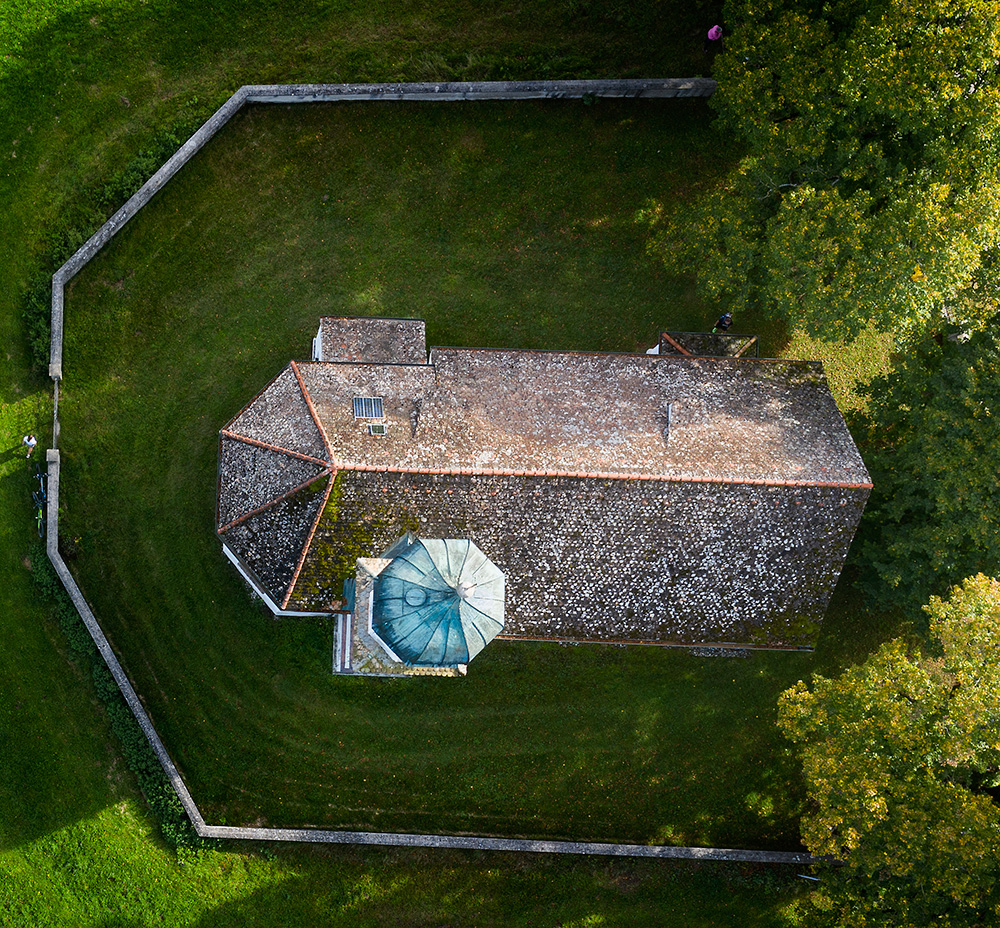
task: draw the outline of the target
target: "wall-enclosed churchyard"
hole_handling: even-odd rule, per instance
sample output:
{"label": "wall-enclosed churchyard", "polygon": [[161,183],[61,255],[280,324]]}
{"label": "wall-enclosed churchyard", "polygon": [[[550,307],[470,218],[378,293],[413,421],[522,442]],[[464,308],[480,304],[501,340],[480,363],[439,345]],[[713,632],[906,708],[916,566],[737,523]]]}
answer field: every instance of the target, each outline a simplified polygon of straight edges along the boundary
{"label": "wall-enclosed churchyard", "polygon": [[[163,688],[159,684],[141,692],[149,694],[141,699],[133,689],[125,670],[119,663],[112,646],[91,610],[80,589],[74,575],[79,571],[79,564],[72,574],[63,559],[59,542],[59,518],[64,509],[60,504],[59,482],[60,468],[60,454],[58,449],[60,437],[60,385],[63,375],[64,296],[68,282],[134,217],[213,136],[230,118],[249,104],[308,102],[321,100],[334,101],[388,100],[420,100],[529,99],[582,98],[586,103],[603,96],[641,97],[646,96],[673,96],[708,95],[714,87],[714,81],[697,79],[692,81],[622,81],[600,82],[535,82],[506,85],[367,85],[363,86],[353,85],[276,87],[246,87],[237,92],[156,174],[148,183],[59,270],[53,278],[52,295],[52,346],[49,369],[55,385],[54,437],[53,446],[48,455],[49,470],[51,479],[47,522],[49,529],[47,552],[79,611],[102,656],[107,663],[128,705],[153,749],[179,798],[197,834],[204,837],[249,840],[290,841],[373,844],[384,845],[463,848],[478,849],[528,851],[535,852],[625,855],[648,857],[672,857],[705,860],[777,861],[800,865],[808,862],[809,858],[806,854],[704,847],[673,847],[659,842],[677,840],[677,834],[650,831],[649,836],[643,831],[638,844],[581,843],[563,840],[535,840],[519,837],[488,837],[468,834],[468,824],[463,821],[458,827],[462,834],[427,834],[415,833],[408,819],[394,830],[405,833],[388,833],[372,826],[369,821],[349,822],[338,820],[335,814],[321,821],[332,827],[363,827],[372,829],[367,831],[325,830],[315,826],[299,828],[263,827],[269,819],[255,812],[236,817],[237,821],[256,822],[254,826],[240,827],[207,824],[170,757],[177,752],[184,755],[185,777],[194,772],[195,777],[199,775],[197,763],[204,759],[216,769],[218,776],[235,774],[245,769],[254,771],[252,764],[247,766],[247,753],[245,745],[236,746],[235,753],[227,756],[225,752],[233,745],[221,745],[224,737],[213,739],[209,750],[205,752],[202,741],[202,756],[198,754],[198,746],[192,748],[190,741],[183,743],[177,740],[179,731],[183,730],[189,735],[192,729],[198,726],[197,720],[193,725],[181,713],[179,726],[169,725],[164,736],[169,740],[169,745],[161,741],[147,714],[147,704],[154,715],[163,708],[157,702],[161,695],[175,707],[179,707],[186,702],[190,706],[198,706],[199,710],[216,698],[214,678],[210,697],[205,691],[206,699],[191,698],[189,691],[187,699],[176,699],[166,695],[166,688],[170,686],[169,665],[158,665],[150,672],[154,678],[159,672]],[[620,481],[641,481],[654,478],[650,475],[639,472],[632,476],[624,476],[613,469],[585,476],[578,473],[573,476],[562,474],[557,468],[552,472],[520,472],[515,468],[494,467],[491,473],[487,467],[481,473],[462,473],[470,469],[461,467],[435,470],[415,463],[408,472],[401,467],[379,464],[372,466],[363,463],[352,466],[348,458],[330,443],[330,433],[323,425],[323,417],[314,405],[310,406],[308,387],[304,387],[306,370],[310,367],[308,362],[301,365],[292,365],[282,374],[284,386],[289,388],[282,397],[273,387],[267,389],[265,405],[273,400],[277,401],[276,406],[288,417],[283,420],[290,425],[290,430],[282,434],[272,434],[254,439],[249,433],[241,435],[237,440],[242,446],[241,451],[234,456],[233,460],[243,454],[242,479],[234,476],[242,467],[235,467],[229,474],[224,467],[221,474],[223,484],[229,481],[228,488],[220,495],[219,514],[229,519],[224,525],[220,517],[220,526],[233,530],[236,526],[253,527],[254,531],[247,533],[250,538],[249,547],[244,551],[252,553],[254,546],[259,546],[261,555],[255,559],[262,572],[267,570],[267,565],[277,573],[273,591],[279,600],[275,605],[280,612],[282,603],[288,605],[297,583],[304,583],[312,577],[315,584],[321,575],[334,578],[335,582],[330,585],[330,598],[324,605],[324,609],[336,604],[334,599],[339,595],[333,587],[339,587],[339,574],[348,572],[355,562],[350,559],[358,557],[364,549],[378,551],[380,533],[387,537],[393,536],[394,527],[386,524],[385,507],[380,504],[378,512],[368,509],[357,518],[345,514],[360,493],[371,492],[371,488],[367,487],[362,490],[352,489],[352,481],[360,479],[366,474],[374,479],[407,474],[414,483],[408,493],[415,493],[414,487],[423,479],[444,488],[441,492],[442,497],[449,496],[447,482],[457,475],[469,477],[469,486],[488,477],[521,478],[525,481],[545,478],[547,487],[555,487],[572,479],[603,480]],[[537,647],[512,648],[504,646],[503,653],[514,651],[521,653],[565,656],[604,655],[613,655],[615,660],[628,657],[634,670],[636,659],[654,656],[658,660],[689,660],[688,656],[674,653],[647,651],[642,655],[622,652],[609,648],[580,649],[576,651],[548,648],[544,644]],[[258,734],[257,744],[271,743],[281,723],[275,724],[269,711],[254,713],[251,708],[241,718],[237,712],[218,731],[232,732],[239,730],[245,725],[248,731],[256,730]],[[407,418],[394,414],[382,421],[387,425],[386,434],[380,436],[369,433],[367,426],[380,424],[375,420],[353,422],[374,440],[390,439],[383,442],[383,449],[388,449],[396,428],[409,421],[416,430],[420,424],[420,410],[408,409]],[[406,530],[419,529],[432,518],[431,506],[427,506],[417,515],[407,514],[406,506],[400,502],[396,509],[399,527]],[[218,796],[214,796],[205,779],[201,777],[196,781],[200,790],[204,791],[208,819],[221,818]],[[259,643],[259,650],[248,667],[249,672],[242,675],[241,679],[252,680],[258,675],[265,651],[269,654],[278,654],[277,650],[269,650],[273,640]],[[338,505],[344,507],[345,518],[336,518],[336,526],[342,531],[336,546],[330,534],[330,543],[324,544],[321,540],[330,527],[329,519],[335,519]],[[205,646],[208,636],[204,638],[199,637],[205,629],[201,627],[198,632],[187,640],[199,642],[200,647],[179,649],[185,656],[209,651]],[[279,629],[283,632],[308,627],[308,623],[288,623],[274,624],[264,621],[257,629]],[[685,832],[688,843],[702,845],[720,842],[711,836]],[[426,356],[408,359],[416,366],[425,367],[431,366],[437,371],[443,371],[444,355],[440,353],[436,365],[428,365]],[[322,700],[310,696],[297,707],[297,711],[301,710],[297,718],[301,718],[307,707],[309,712]],[[565,701],[565,695],[560,688],[557,701],[557,713],[560,729],[564,724],[564,714],[562,707]],[[768,661],[797,661],[805,658],[799,655],[782,655],[766,655]],[[244,792],[239,783],[224,783],[225,794],[230,797]],[[279,802],[285,802],[285,792],[282,786],[271,786],[273,795],[265,798],[269,801],[277,798]],[[478,787],[484,778],[480,769],[473,770],[467,762],[461,769],[470,769],[470,776]],[[259,771],[267,770],[267,775],[257,777],[259,781],[271,784],[269,775],[277,766],[269,760]],[[371,345],[359,343],[356,361],[370,356]],[[592,724],[588,718],[583,730],[601,732],[600,738],[606,737],[601,723]],[[588,821],[571,829],[570,834],[589,834],[589,811]],[[683,711],[665,712],[663,717],[678,718],[689,718],[693,713]],[[170,652],[162,637],[156,637],[156,651],[160,654]],[[316,434],[311,434],[302,450],[295,451],[297,441],[306,439],[310,429],[315,429],[320,440],[316,442]],[[288,559],[289,550],[287,544],[289,538],[300,546],[296,556]],[[278,531],[270,533],[260,530],[263,523],[269,517]],[[144,679],[141,670],[137,675],[137,688],[150,685],[149,677]],[[284,518],[286,503],[290,510],[298,513],[299,521]],[[310,776],[296,781],[306,783],[311,790],[318,781],[316,777]],[[537,830],[540,835],[556,833],[561,837],[566,833],[560,822],[560,827],[554,831]],[[331,726],[324,724],[315,724],[311,731],[328,733]],[[389,342],[391,348],[390,357],[398,348],[399,339],[392,338]],[[494,827],[492,832],[520,834],[516,829],[499,829]],[[349,692],[354,692],[351,681],[332,681],[338,685],[343,683]],[[132,667],[149,666],[141,655]],[[129,532],[119,534],[132,545],[134,536]],[[241,600],[242,606],[235,611],[255,612]],[[756,738],[752,738],[754,752],[760,753],[760,744]],[[332,566],[332,571],[322,570],[324,557]],[[420,486],[429,499],[434,493],[433,489],[428,493],[429,486]],[[530,680],[524,685],[526,691],[531,692],[535,682]],[[390,494],[390,487],[377,489],[384,497]],[[320,712],[312,721],[321,719],[325,722],[333,716],[323,716]],[[296,436],[297,423],[305,423],[305,428]],[[710,661],[703,664],[714,667],[726,662]],[[260,413],[264,407],[251,403],[255,413]],[[544,737],[539,737],[532,742],[538,744],[547,743]],[[78,293],[71,314],[79,309]],[[71,425],[79,426],[79,421],[66,416]],[[305,820],[316,822],[320,821],[314,816],[304,816]],[[133,657],[126,646],[123,659]],[[732,705],[742,705],[742,699],[730,700]],[[386,825],[391,828],[393,824],[379,820],[376,825]],[[378,687],[365,687],[368,693],[376,692]],[[284,673],[277,673],[275,679],[285,680]],[[546,674],[543,679],[551,680],[556,678],[553,674]],[[199,676],[195,674],[188,674],[187,680],[194,680]],[[218,413],[213,422],[222,421],[223,415]],[[281,817],[274,815],[272,802],[271,822]],[[262,556],[266,547],[273,557]],[[699,793],[705,788],[705,783],[698,783]],[[670,426],[670,412],[668,408],[666,425]],[[288,571],[283,581],[281,571],[287,567]],[[271,442],[280,437],[282,444],[276,445]],[[283,418],[279,416],[270,420],[273,424]],[[211,596],[204,596],[202,602],[207,604]],[[765,660],[765,655],[757,655],[755,660]],[[755,480],[743,481],[748,485],[755,485]],[[233,756],[240,758],[236,764],[231,763]],[[478,830],[489,831],[489,826],[484,825]],[[675,808],[674,797],[671,797],[671,810]],[[220,379],[212,377],[211,382],[216,385]],[[289,527],[293,522],[297,526],[289,533]],[[519,709],[522,704],[519,695],[516,705]],[[634,688],[634,680],[630,677],[629,687]],[[81,430],[75,427],[72,434],[77,435]],[[194,524],[199,520],[192,518],[187,524]],[[235,655],[238,649],[233,647],[229,653]],[[442,829],[457,827],[452,825],[442,825]],[[198,403],[189,403],[188,408],[194,408]],[[342,786],[339,782],[335,791],[340,792]],[[738,660],[737,664],[745,665],[750,663]],[[757,838],[753,839],[744,843],[757,843]],[[241,633],[246,629],[241,623],[239,629]],[[237,399],[232,406],[238,406],[241,400]],[[697,814],[698,822],[702,818],[700,810]],[[283,348],[278,357],[286,356]],[[297,819],[292,811],[293,820],[302,820],[302,816]],[[67,410],[72,410],[72,401],[67,406]],[[227,445],[227,439],[223,436],[223,446]],[[474,685],[474,681],[466,680],[466,684]],[[523,495],[534,492],[524,489]],[[345,802],[352,802],[345,793]],[[107,608],[107,602],[101,602],[102,607]],[[122,643],[120,638],[116,643],[116,648]],[[533,827],[525,831],[536,833]],[[228,445],[230,452],[236,446]],[[288,807],[294,809],[294,800]],[[265,414],[261,421],[269,420]],[[752,710],[749,719],[755,718]],[[133,613],[133,618],[138,618],[138,613]],[[386,772],[379,766],[379,773]],[[321,590],[316,593],[322,599]],[[280,775],[275,782],[281,783]],[[604,501],[610,500],[606,493]],[[349,770],[349,766],[345,765],[343,770]],[[412,780],[407,776],[407,785]],[[771,485],[761,481],[760,485]],[[746,725],[738,730],[745,731]],[[302,585],[303,594],[307,588]],[[738,652],[730,651],[725,653],[733,654]],[[588,312],[593,308],[588,304]],[[574,752],[578,748],[574,742]],[[745,765],[739,769],[746,771]],[[580,795],[575,790],[573,796]],[[403,488],[402,493],[406,494],[407,490]],[[532,822],[537,821],[533,814]],[[258,781],[254,787],[261,786]],[[232,821],[233,816],[226,813]],[[502,491],[497,487],[498,495]],[[613,836],[612,840],[621,840]],[[728,669],[725,675],[728,680]],[[409,327],[409,322],[403,328]],[[418,416],[413,416],[415,410]],[[661,738],[661,743],[667,743]],[[620,779],[614,781],[620,784]]]}

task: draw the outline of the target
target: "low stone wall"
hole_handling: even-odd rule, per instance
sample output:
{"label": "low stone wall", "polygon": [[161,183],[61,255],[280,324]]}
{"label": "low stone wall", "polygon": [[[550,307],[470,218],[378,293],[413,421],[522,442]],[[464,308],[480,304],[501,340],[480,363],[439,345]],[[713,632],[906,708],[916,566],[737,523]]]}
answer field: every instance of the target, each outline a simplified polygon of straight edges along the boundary
{"label": "low stone wall", "polygon": [[528,853],[545,853],[706,861],[726,861],[756,863],[789,864],[808,867],[813,861],[811,855],[804,853],[715,848],[680,847],[584,842],[552,841],[525,839],[334,831],[295,829],[243,828],[223,826],[205,826],[200,833],[213,838],[311,843],[357,844],[402,847],[423,847]]}
{"label": "low stone wall", "polygon": [[154,751],[196,831],[200,834],[205,823],[191,795],[155,729],[86,600],[58,550],[58,520],[60,492],[60,452],[51,448],[47,453],[48,484],[46,521],[47,525],[46,552],[48,557],[120,690],[122,695]]}
{"label": "low stone wall", "polygon": [[54,380],[62,379],[64,287],[158,191],[247,103],[285,103],[400,101],[461,101],[608,98],[667,98],[712,96],[717,82],[706,78],[678,79],[654,79],[555,81],[445,82],[432,83],[245,85],[235,92],[178,150],[52,277],[52,326],[49,373]]}

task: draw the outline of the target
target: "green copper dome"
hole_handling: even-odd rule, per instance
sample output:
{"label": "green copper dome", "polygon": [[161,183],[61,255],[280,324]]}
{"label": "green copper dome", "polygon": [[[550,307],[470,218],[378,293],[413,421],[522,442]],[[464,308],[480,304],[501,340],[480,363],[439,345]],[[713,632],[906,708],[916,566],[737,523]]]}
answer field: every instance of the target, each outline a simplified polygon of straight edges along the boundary
{"label": "green copper dome", "polygon": [[401,660],[409,664],[423,666],[453,666],[470,662],[504,627],[505,576],[472,541],[455,539],[422,540],[408,534],[384,554],[392,562],[382,570],[375,584],[372,623],[373,629]]}

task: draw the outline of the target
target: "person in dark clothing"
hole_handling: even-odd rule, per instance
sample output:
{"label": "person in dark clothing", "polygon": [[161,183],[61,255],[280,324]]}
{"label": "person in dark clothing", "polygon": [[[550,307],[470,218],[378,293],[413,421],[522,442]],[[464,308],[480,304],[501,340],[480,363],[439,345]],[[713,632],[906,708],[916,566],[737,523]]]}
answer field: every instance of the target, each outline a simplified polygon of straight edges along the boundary
{"label": "person in dark clothing", "polygon": [[732,314],[729,312],[725,312],[718,320],[712,330],[712,334],[721,334],[728,331],[732,324]]}

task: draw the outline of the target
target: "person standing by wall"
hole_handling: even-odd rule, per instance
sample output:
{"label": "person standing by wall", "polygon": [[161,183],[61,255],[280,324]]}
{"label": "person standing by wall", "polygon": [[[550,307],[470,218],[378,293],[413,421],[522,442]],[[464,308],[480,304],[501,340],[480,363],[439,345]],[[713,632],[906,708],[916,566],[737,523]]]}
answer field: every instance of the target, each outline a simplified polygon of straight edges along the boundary
{"label": "person standing by wall", "polygon": [[723,334],[728,331],[732,324],[732,313],[726,312],[720,316],[712,330],[712,334]]}
{"label": "person standing by wall", "polygon": [[721,25],[716,24],[709,29],[703,46],[705,53],[721,50],[722,44],[723,31]]}

